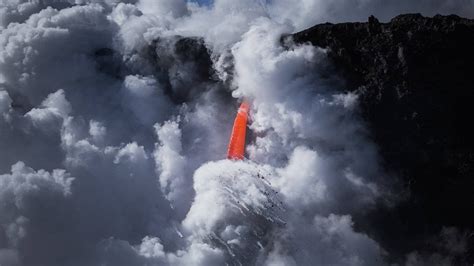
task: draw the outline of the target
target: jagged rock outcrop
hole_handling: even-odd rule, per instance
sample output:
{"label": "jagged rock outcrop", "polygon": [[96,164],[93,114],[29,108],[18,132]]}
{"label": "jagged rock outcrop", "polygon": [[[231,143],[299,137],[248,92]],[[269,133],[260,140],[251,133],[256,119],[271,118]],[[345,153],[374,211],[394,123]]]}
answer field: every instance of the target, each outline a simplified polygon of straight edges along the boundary
{"label": "jagged rock outcrop", "polygon": [[328,55],[346,82],[345,89],[355,91],[360,95],[361,113],[369,125],[374,140],[380,148],[387,170],[395,173],[403,180],[410,192],[409,198],[393,209],[378,210],[372,214],[370,225],[380,228],[376,237],[388,246],[389,251],[396,250],[400,252],[417,249],[425,237],[439,230],[444,225],[474,230],[474,217],[472,213],[474,206],[474,128],[472,124],[472,105],[474,98],[474,21],[454,16],[437,16],[430,18],[415,14],[397,16],[388,23],[381,23],[372,16],[367,23],[321,24],[290,36],[297,43],[308,43],[329,49]]}
{"label": "jagged rock outcrop", "polygon": [[[218,80],[215,75],[212,63],[210,52],[206,46],[203,38],[197,37],[186,37],[175,35],[155,39],[151,44],[147,46],[138,53],[149,65],[143,67],[143,69],[137,70],[145,74],[155,76],[163,87],[165,92],[175,103],[180,103],[188,101],[204,90],[210,83],[217,84]],[[128,69],[127,64],[122,63],[122,59],[118,53],[110,48],[97,49],[93,55],[98,71],[111,77],[118,79],[122,79],[135,71]]]}
{"label": "jagged rock outcrop", "polygon": [[172,100],[179,103],[184,102],[195,97],[199,91],[203,91],[214,76],[210,52],[206,46],[202,38],[192,37],[172,36],[167,38],[158,38],[148,47],[147,58],[154,67],[154,74],[165,87],[165,91]]}

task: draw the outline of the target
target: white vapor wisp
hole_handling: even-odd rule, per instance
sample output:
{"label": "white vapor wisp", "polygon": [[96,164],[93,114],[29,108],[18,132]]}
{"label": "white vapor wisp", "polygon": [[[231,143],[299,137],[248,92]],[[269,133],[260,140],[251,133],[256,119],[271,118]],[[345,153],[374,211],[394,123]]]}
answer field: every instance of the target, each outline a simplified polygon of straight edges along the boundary
{"label": "white vapor wisp", "polygon": [[[376,146],[368,139],[366,129],[357,112],[358,95],[343,92],[342,81],[333,74],[325,50],[308,45],[281,44],[281,36],[324,21],[365,20],[370,13],[385,19],[400,12],[452,13],[473,17],[472,1],[390,1],[382,5],[380,1],[215,0],[210,6],[201,6],[194,2],[167,0],[64,0],[44,1],[0,0],[0,266],[102,265],[383,265],[387,252],[365,232],[355,230],[353,217],[369,210],[377,204],[391,204],[397,200],[390,179],[380,166]],[[241,98],[251,99],[250,143],[247,148],[248,160],[235,162],[224,159],[237,102]],[[414,253],[408,256],[408,265],[425,260],[424,254]],[[204,57],[199,45],[205,45]]]}

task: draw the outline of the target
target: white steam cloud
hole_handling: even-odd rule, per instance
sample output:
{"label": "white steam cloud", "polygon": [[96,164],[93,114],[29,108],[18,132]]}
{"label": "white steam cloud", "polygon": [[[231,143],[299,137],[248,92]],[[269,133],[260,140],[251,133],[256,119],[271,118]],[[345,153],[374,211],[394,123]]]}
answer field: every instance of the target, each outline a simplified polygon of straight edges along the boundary
{"label": "white steam cloud", "polygon": [[[367,138],[364,125],[357,116],[357,94],[341,93],[341,81],[331,73],[325,50],[307,45],[288,44],[289,50],[280,45],[280,36],[325,21],[365,20],[372,13],[386,19],[401,12],[452,13],[473,17],[473,1],[362,1],[216,0],[209,7],[182,0],[98,1],[42,1],[0,0],[0,265],[382,265],[387,254],[379,244],[364,233],[354,230],[352,215],[368,210],[377,203],[393,199],[386,174],[380,169],[377,148]],[[252,138],[247,150],[249,160],[237,162],[223,160],[235,110],[235,98],[247,98],[252,100],[251,123]],[[195,38],[181,44],[179,36],[202,37],[213,62],[186,53],[203,43]],[[407,258],[408,266],[431,260],[422,254],[412,253]]]}

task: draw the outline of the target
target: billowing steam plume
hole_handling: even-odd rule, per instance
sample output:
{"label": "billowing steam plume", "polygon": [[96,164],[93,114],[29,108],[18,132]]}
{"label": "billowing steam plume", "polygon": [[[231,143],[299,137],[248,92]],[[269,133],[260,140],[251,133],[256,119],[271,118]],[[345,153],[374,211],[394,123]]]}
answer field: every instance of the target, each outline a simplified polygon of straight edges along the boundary
{"label": "billowing steam plume", "polygon": [[[217,0],[210,5],[174,0],[117,1],[113,0],[40,1],[0,0],[0,265],[381,265],[389,254],[367,234],[354,229],[353,215],[369,210],[377,204],[395,204],[399,192],[388,174],[381,169],[376,147],[367,137],[366,129],[357,114],[358,95],[344,92],[341,78],[334,75],[325,50],[308,45],[281,44],[281,36],[324,21],[365,20],[371,13],[386,19],[401,12],[456,13],[469,16],[474,13],[472,1],[361,1]],[[244,98],[252,101],[249,144],[247,148],[248,161],[224,160],[238,100]],[[424,256],[413,252],[407,263],[424,263]],[[453,229],[445,229],[445,239],[463,238]],[[464,252],[461,244],[455,252]]]}

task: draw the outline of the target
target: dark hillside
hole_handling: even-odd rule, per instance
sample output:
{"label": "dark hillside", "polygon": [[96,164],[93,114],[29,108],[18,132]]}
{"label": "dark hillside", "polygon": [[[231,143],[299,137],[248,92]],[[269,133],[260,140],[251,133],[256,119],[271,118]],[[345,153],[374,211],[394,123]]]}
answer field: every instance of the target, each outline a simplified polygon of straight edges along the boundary
{"label": "dark hillside", "polygon": [[388,23],[381,23],[372,16],[367,23],[321,24],[292,35],[296,43],[309,43],[329,49],[329,56],[342,76],[347,80],[346,89],[359,92],[361,102],[361,111],[370,128],[374,141],[378,144],[387,169],[398,174],[409,189],[411,195],[409,199],[394,209],[377,211],[371,218],[372,223],[363,226],[379,228],[377,234],[382,243],[388,243],[388,250],[407,251],[417,249],[426,236],[439,231],[444,225],[472,230],[474,225],[474,129],[472,122],[474,95],[474,21],[454,16],[437,16],[430,18],[415,14],[397,16]]}

